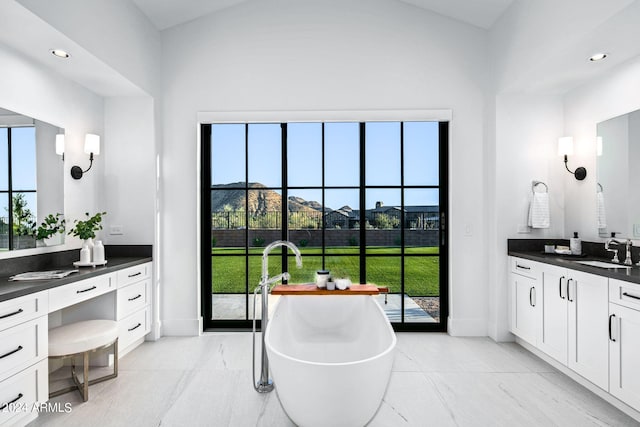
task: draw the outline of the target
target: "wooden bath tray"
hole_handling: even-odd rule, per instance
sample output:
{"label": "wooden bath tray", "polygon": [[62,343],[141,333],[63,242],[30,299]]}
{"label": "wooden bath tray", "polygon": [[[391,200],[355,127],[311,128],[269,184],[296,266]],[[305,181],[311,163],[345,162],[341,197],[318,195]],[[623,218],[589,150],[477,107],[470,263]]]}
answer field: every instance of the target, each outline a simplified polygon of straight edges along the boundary
{"label": "wooden bath tray", "polygon": [[388,288],[384,287],[380,287],[373,285],[366,285],[352,284],[349,289],[343,290],[330,290],[317,288],[316,284],[294,284],[292,285],[278,285],[273,288],[270,294],[277,295],[376,295],[380,293],[388,293]]}

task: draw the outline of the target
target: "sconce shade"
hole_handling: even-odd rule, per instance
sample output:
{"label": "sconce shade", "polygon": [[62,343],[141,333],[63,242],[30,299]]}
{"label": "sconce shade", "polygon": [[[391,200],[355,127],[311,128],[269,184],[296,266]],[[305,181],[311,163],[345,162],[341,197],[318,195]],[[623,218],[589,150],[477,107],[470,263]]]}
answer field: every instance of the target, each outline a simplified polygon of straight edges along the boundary
{"label": "sconce shade", "polygon": [[65,135],[63,134],[57,134],[55,140],[55,151],[57,155],[63,155],[65,150]]}
{"label": "sconce shade", "polygon": [[85,170],[78,166],[73,166],[71,169],[71,174],[73,178],[77,180],[82,178],[83,174],[87,172],[91,169],[94,159],[94,155],[100,155],[100,136],[93,134],[86,134],[84,148],[84,152],[90,155],[89,157],[90,163],[89,167]]}
{"label": "sconce shade", "polygon": [[558,143],[558,155],[573,155],[573,137],[568,136],[570,137],[563,137],[559,138]]}
{"label": "sconce shade", "polygon": [[100,153],[100,136],[93,134],[86,134],[85,140],[84,151],[86,154],[90,154],[99,155]]}

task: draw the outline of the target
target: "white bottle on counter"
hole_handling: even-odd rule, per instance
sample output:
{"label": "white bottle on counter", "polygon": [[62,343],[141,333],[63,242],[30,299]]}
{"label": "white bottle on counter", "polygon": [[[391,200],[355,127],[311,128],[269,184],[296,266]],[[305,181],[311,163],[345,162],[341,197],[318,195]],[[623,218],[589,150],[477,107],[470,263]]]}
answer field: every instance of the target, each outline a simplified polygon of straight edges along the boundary
{"label": "white bottle on counter", "polygon": [[574,237],[570,239],[570,246],[571,254],[574,255],[581,255],[581,240],[578,236],[578,232],[574,232]]}
{"label": "white bottle on counter", "polygon": [[85,265],[90,264],[91,260],[91,252],[89,248],[88,244],[84,243],[80,252],[80,263]]}
{"label": "white bottle on counter", "polygon": [[97,265],[100,265],[105,264],[105,249],[103,245],[101,240],[97,240],[93,248],[93,263]]}

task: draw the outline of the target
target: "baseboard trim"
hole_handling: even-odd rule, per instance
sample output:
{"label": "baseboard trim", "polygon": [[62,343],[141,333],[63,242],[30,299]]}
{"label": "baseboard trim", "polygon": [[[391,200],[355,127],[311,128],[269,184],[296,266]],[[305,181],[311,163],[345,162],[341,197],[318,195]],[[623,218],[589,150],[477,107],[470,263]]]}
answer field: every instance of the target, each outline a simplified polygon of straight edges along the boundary
{"label": "baseboard trim", "polygon": [[450,336],[487,336],[486,320],[482,319],[468,318],[464,319],[458,318],[448,317],[447,322],[447,330]]}
{"label": "baseboard trim", "polygon": [[162,336],[197,336],[201,335],[203,328],[203,322],[202,317],[194,319],[166,319],[162,320]]}

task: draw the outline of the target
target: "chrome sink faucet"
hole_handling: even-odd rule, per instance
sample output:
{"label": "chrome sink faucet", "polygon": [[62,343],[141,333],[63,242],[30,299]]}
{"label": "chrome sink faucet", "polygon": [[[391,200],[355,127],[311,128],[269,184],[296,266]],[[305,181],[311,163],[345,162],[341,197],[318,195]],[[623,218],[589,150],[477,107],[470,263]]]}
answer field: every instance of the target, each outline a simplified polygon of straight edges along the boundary
{"label": "chrome sink faucet", "polygon": [[633,243],[631,239],[627,239],[625,243],[626,243],[626,255],[625,259],[624,264],[629,266],[633,265],[632,261],[632,257],[631,250]]}
{"label": "chrome sink faucet", "polygon": [[[263,251],[262,260],[262,269],[260,282],[254,293],[253,340],[253,355],[254,389],[260,393],[264,393],[272,391],[274,387],[273,382],[269,377],[269,367],[265,342],[265,334],[268,322],[268,296],[271,285],[281,280],[289,280],[290,274],[285,272],[271,278],[268,275],[268,257],[270,252],[277,247],[284,246],[292,250],[295,254],[297,267],[301,269],[302,265],[301,254],[298,248],[291,242],[282,240],[278,240],[267,245]],[[262,305],[261,318],[262,349],[261,360],[261,376],[258,382],[255,381],[255,297],[258,290],[261,290],[261,301]]]}
{"label": "chrome sink faucet", "polygon": [[[610,238],[605,241],[605,250],[611,252],[615,253],[614,254],[613,259],[612,257],[611,262],[615,263],[619,263],[618,253],[618,249],[610,249],[610,245],[615,243],[616,247],[625,242],[618,240],[614,238]],[[627,246],[627,250],[630,251],[629,246]]]}

